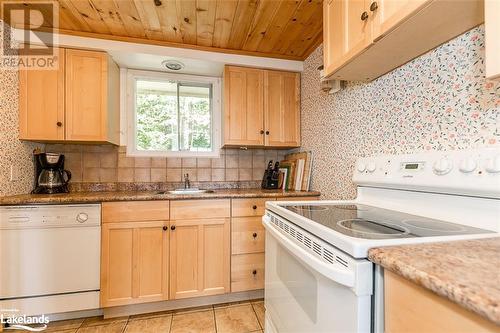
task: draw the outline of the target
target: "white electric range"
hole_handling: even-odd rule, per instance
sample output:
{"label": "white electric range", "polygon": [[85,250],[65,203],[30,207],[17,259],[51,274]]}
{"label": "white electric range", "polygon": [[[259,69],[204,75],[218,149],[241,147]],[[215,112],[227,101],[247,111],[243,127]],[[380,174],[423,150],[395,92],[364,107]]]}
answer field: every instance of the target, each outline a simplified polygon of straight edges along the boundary
{"label": "white electric range", "polygon": [[355,200],[343,201],[267,202],[263,223],[266,229],[266,260],[265,297],[267,333],[306,332],[383,332],[383,271],[367,260],[368,250],[373,247],[494,237],[500,237],[500,147],[469,151],[432,152],[407,155],[391,155],[361,158],[357,161],[353,179],[357,185],[358,194]]}

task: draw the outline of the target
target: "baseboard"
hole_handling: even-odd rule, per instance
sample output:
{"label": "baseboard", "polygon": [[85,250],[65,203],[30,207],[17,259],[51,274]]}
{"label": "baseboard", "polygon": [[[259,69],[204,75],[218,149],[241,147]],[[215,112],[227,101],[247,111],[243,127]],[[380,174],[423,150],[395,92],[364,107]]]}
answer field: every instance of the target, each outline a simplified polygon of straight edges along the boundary
{"label": "baseboard", "polygon": [[264,290],[257,290],[253,291],[249,291],[241,292],[210,296],[196,297],[184,299],[138,304],[112,307],[103,309],[104,318],[109,318],[141,314],[154,312],[165,311],[217,304],[263,298],[264,296]]}

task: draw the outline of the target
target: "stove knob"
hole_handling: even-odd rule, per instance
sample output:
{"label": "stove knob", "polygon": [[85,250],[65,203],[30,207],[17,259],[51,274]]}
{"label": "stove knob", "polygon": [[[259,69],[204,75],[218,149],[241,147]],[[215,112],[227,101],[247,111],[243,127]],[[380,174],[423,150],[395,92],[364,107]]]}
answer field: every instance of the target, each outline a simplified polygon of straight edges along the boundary
{"label": "stove knob", "polygon": [[373,172],[376,170],[376,164],[373,162],[369,162],[371,163],[368,163],[366,168],[368,172],[372,173]]}
{"label": "stove knob", "polygon": [[486,165],[486,171],[490,173],[496,173],[500,172],[500,155],[496,155],[496,156],[492,158],[487,160]]}
{"label": "stove knob", "polygon": [[357,168],[357,170],[360,172],[364,172],[366,170],[366,166],[365,163],[362,162],[358,163]]}
{"label": "stove knob", "polygon": [[79,213],[76,218],[77,222],[82,223],[86,222],[88,219],[88,214],[86,213]]}
{"label": "stove knob", "polygon": [[476,161],[472,158],[471,157],[467,157],[461,161],[459,166],[459,170],[464,173],[468,173],[472,172],[476,169],[477,165]]}
{"label": "stove knob", "polygon": [[439,175],[444,175],[448,173],[452,170],[453,166],[453,164],[451,160],[445,157],[443,157],[434,163],[433,168],[435,173]]}

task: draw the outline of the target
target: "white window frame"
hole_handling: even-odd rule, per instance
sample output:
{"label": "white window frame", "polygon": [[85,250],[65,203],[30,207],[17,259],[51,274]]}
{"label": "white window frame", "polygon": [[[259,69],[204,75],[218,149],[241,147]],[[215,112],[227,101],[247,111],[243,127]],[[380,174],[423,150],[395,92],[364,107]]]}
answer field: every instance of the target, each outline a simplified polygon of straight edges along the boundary
{"label": "white window frame", "polygon": [[[216,157],[220,156],[221,134],[221,79],[217,77],[200,76],[194,75],[166,73],[161,72],[134,70],[127,70],[127,104],[126,108],[127,118],[127,145],[126,156],[145,157]],[[136,149],[136,100],[135,96],[136,92],[136,80],[170,80],[178,82],[212,84],[212,144],[213,150],[209,152],[205,151],[165,151],[151,150],[145,151]]]}

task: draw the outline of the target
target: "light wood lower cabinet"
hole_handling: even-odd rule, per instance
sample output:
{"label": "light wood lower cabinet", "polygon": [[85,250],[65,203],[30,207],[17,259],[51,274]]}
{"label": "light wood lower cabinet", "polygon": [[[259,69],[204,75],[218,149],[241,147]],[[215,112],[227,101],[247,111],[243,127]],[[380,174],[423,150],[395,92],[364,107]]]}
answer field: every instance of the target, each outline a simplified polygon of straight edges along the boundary
{"label": "light wood lower cabinet", "polygon": [[166,300],[168,299],[168,272],[169,248],[168,221],[159,221],[143,222],[136,222],[103,223],[102,228],[101,251],[101,306],[105,307],[139,303]]}
{"label": "light wood lower cabinet", "polygon": [[430,333],[453,332],[468,333],[491,332],[500,333],[500,328],[493,323],[463,308],[458,305],[423,288],[409,281],[398,275],[386,270],[384,274],[385,300],[385,333],[419,333],[423,332]]}
{"label": "light wood lower cabinet", "polygon": [[[236,199],[158,201],[112,202],[102,204],[101,275],[101,307],[108,307],[174,299],[178,299],[260,289],[264,288],[265,229],[262,224],[262,216],[265,210],[265,202],[275,198],[246,198]],[[277,200],[313,200],[319,197],[285,197]]]}
{"label": "light wood lower cabinet", "polygon": [[229,279],[230,265],[230,218],[212,218],[210,219],[179,220],[171,221],[171,229],[170,274],[171,278],[170,287],[170,293],[171,299],[178,299],[199,296],[222,294],[230,291]]}

